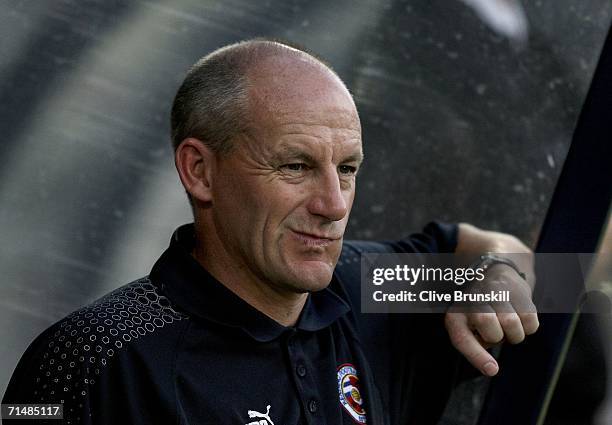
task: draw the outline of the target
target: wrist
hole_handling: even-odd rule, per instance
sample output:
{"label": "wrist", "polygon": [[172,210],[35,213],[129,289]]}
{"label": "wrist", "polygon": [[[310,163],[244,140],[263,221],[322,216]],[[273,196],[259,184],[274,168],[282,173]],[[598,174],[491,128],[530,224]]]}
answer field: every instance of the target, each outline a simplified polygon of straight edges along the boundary
{"label": "wrist", "polygon": [[496,267],[505,266],[506,269],[512,269],[523,281],[527,282],[527,277],[525,272],[521,270],[517,264],[509,258],[505,257],[502,255],[491,253],[487,253],[479,256],[477,260],[476,260],[471,267],[473,269],[481,268],[486,274],[491,268]]}

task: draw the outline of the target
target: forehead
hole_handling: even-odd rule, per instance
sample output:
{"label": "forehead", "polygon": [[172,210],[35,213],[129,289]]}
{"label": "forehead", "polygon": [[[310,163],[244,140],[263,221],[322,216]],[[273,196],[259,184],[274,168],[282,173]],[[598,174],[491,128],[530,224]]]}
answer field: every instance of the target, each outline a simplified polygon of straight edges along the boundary
{"label": "forehead", "polygon": [[353,114],[348,111],[339,109],[328,109],[312,110],[305,108],[297,111],[264,114],[267,118],[258,120],[254,133],[255,141],[251,148],[267,157],[273,157],[279,160],[297,159],[314,158],[343,161],[350,157],[353,160],[361,161],[363,156],[362,151],[361,133],[358,121]]}
{"label": "forehead", "polygon": [[346,134],[352,138],[356,138],[361,136],[361,130],[357,114],[349,110],[338,108],[328,108],[322,107],[318,109],[313,109],[309,108],[310,104],[305,104],[303,108],[296,108],[291,111],[270,111],[265,119],[265,123],[271,126],[269,130],[287,133],[294,133],[298,134],[302,131],[312,131],[331,137],[336,133]]}
{"label": "forehead", "polygon": [[264,60],[249,76],[249,100],[253,126],[272,130],[294,126],[325,127],[329,129],[347,130],[360,132],[360,122],[353,99],[338,77],[320,63],[298,57],[274,57]]}

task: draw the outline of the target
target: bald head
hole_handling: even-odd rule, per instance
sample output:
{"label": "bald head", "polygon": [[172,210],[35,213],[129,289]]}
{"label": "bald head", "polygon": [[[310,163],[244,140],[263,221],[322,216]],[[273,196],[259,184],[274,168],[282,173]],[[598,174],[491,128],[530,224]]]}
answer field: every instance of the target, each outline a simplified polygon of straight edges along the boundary
{"label": "bald head", "polygon": [[173,145],[175,149],[185,138],[192,137],[201,140],[215,152],[226,153],[232,149],[231,140],[237,135],[248,131],[261,108],[272,111],[286,101],[315,96],[344,96],[350,99],[350,94],[340,79],[330,67],[312,54],[300,49],[280,42],[267,40],[249,40],[223,47],[202,58],[192,67],[178,91],[173,103],[171,121]]}

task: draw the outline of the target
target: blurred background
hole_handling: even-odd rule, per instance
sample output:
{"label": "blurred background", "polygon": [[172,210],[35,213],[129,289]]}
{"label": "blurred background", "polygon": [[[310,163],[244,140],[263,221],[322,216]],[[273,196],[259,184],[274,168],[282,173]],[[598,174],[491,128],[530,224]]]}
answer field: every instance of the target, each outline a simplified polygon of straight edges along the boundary
{"label": "blurred background", "polygon": [[[431,219],[470,222],[481,227],[514,233],[531,246],[535,243],[612,18],[612,3],[608,0],[521,1],[517,0],[289,0],[43,1],[0,1],[0,341],[0,395],[22,353],[34,337],[53,322],[116,287],[147,274],[177,226],[192,220],[187,201],[174,169],[169,138],[169,112],[172,99],[188,67],[206,53],[225,44],[257,36],[277,37],[300,43],[327,59],[351,89],[361,114],[366,158],[347,236],[354,239],[396,238],[418,230]],[[579,368],[565,388],[579,384],[586,401],[576,400],[577,407],[553,400],[550,423],[593,423],[596,414],[603,425],[605,417],[606,366],[601,354],[612,342],[599,328],[588,326],[572,357],[579,364],[590,361],[591,375]],[[571,421],[563,408],[577,413],[580,422]]]}

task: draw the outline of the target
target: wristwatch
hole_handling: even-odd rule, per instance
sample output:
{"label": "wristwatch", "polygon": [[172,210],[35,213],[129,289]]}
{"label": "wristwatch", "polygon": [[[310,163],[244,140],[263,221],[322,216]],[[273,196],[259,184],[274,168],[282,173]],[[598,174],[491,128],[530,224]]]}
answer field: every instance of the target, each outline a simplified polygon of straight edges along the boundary
{"label": "wristwatch", "polygon": [[478,260],[471,266],[472,269],[481,268],[485,271],[489,268],[495,265],[499,264],[503,264],[508,266],[515,270],[519,275],[522,279],[526,281],[526,274],[520,270],[518,266],[511,260],[507,258],[496,255],[492,253],[487,253],[480,256]]}

